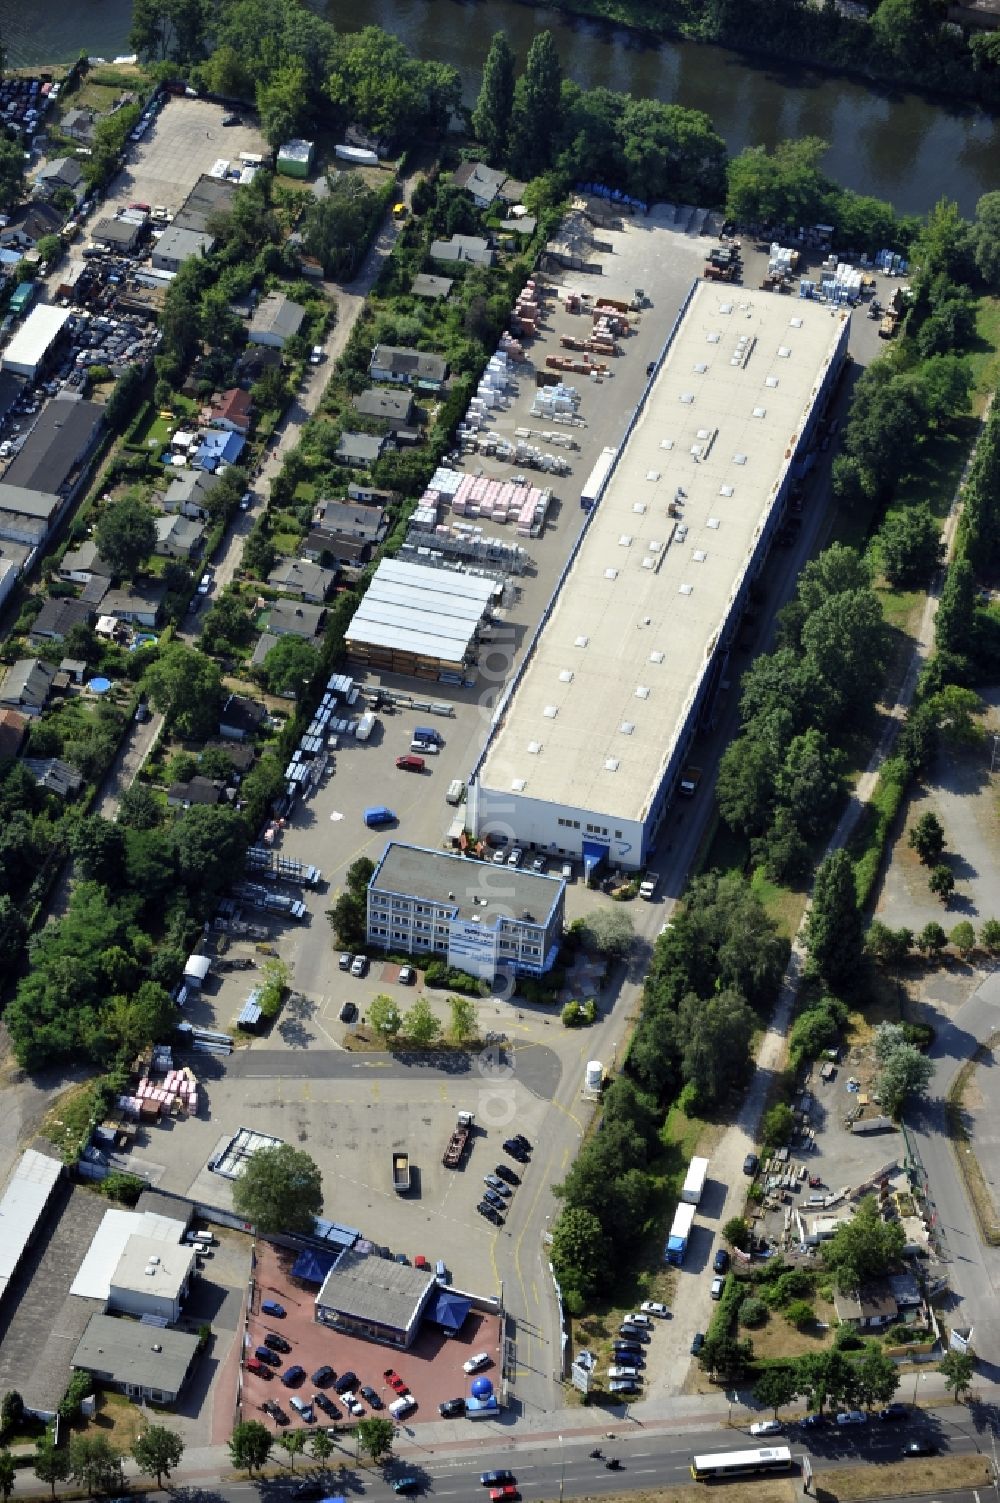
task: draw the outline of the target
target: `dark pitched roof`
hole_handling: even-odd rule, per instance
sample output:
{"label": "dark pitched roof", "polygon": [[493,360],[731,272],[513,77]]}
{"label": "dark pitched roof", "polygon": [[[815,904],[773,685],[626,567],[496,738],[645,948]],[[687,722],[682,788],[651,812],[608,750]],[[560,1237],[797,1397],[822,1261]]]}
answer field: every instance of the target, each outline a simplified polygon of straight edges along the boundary
{"label": "dark pitched roof", "polygon": [[241,695],[232,693],[223,706],[219,716],[219,725],[252,734],[267,716],[266,708],[258,702]]}
{"label": "dark pitched roof", "polygon": [[44,603],[42,609],[31,626],[30,635],[39,637],[46,636],[62,637],[76,624],[88,622],[92,613],[88,603],[72,598],[48,598]]}
{"label": "dark pitched roof", "polygon": [[4,478],[7,484],[52,493],[60,493],[93,445],[103,421],[104,408],[101,404],[58,396],[45,406],[24,446],[9,468]]}

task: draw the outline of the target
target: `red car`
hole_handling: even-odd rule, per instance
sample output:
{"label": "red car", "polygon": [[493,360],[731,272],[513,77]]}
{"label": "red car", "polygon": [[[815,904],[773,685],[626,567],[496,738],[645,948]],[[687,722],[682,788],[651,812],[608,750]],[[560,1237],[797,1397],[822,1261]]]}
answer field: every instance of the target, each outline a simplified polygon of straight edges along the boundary
{"label": "red car", "polygon": [[249,1357],[246,1361],[246,1370],[258,1376],[270,1379],[272,1375],[271,1369],[255,1357]]}
{"label": "red car", "polygon": [[418,1255],[414,1257],[413,1264],[416,1269],[428,1269],[430,1266],[427,1259],[424,1255]]}
{"label": "red car", "polygon": [[148,213],[151,212],[151,207],[148,203],[136,201],[129,204],[129,209],[141,211]]}
{"label": "red car", "polygon": [[383,1371],[383,1377],[389,1385],[400,1396],[405,1395],[408,1391],[407,1386],[399,1376],[393,1369],[388,1369]]}
{"label": "red car", "polygon": [[507,1500],[513,1500],[519,1498],[519,1491],[516,1485],[506,1485],[491,1489],[489,1493],[490,1503],[507,1503]]}

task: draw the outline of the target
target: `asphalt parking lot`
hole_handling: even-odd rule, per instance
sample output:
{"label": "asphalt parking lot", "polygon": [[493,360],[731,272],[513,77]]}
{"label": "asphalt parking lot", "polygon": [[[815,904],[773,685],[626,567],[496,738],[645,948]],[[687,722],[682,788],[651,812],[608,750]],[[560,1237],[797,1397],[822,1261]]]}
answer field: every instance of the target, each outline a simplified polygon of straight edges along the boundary
{"label": "asphalt parking lot", "polygon": [[170,99],[139,143],[130,143],[124,166],[99,212],[101,218],[111,216],[131,202],[148,202],[151,206],[161,205],[174,214],[201,174],[207,173],[221,157],[236,162],[240,152],[263,153],[268,149],[259,131],[247,123],[233,128],[220,125],[227,109],[204,100],[179,97]]}
{"label": "asphalt parking lot", "polygon": [[[265,1243],[258,1244],[257,1293],[248,1326],[251,1352],[270,1332],[287,1340],[292,1351],[279,1354],[282,1366],[273,1368],[274,1377],[267,1379],[244,1369],[243,1418],[256,1418],[280,1433],[281,1428],[269,1414],[260,1411],[260,1403],[269,1399],[278,1403],[294,1427],[314,1428],[302,1420],[288,1401],[292,1393],[308,1403],[317,1388],[310,1375],[324,1364],[332,1366],[337,1376],[351,1370],[380,1396],[383,1414],[396,1395],[382,1374],[392,1368],[407,1385],[418,1406],[404,1421],[407,1426],[439,1420],[438,1405],[445,1399],[468,1395],[471,1378],[463,1372],[463,1364],[473,1353],[490,1352],[493,1365],[484,1371],[497,1383],[500,1361],[500,1317],[472,1309],[457,1337],[448,1338],[427,1322],[408,1352],[330,1330],[314,1320],[314,1302],[320,1286],[302,1282],[291,1275],[294,1256]],[[350,1418],[331,1381],[324,1391],[338,1412],[336,1418],[315,1409],[315,1424],[345,1423]],[[279,1374],[294,1363],[304,1367],[307,1376],[296,1388],[281,1385]],[[263,1299],[274,1299],[287,1311],[284,1318],[267,1317],[259,1308]],[[362,1399],[366,1415],[378,1410]]]}

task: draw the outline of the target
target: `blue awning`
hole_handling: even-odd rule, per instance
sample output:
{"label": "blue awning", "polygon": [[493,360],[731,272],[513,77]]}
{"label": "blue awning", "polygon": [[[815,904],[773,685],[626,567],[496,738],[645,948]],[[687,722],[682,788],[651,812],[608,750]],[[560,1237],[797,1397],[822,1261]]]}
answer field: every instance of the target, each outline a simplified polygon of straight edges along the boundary
{"label": "blue awning", "polygon": [[322,1285],[330,1269],[339,1257],[339,1251],[328,1251],[312,1249],[304,1249],[299,1255],[292,1268],[293,1277],[310,1284]]}
{"label": "blue awning", "polygon": [[446,1331],[457,1333],[465,1322],[471,1307],[471,1301],[449,1289],[442,1288],[428,1306],[427,1318],[440,1326]]}
{"label": "blue awning", "polygon": [[590,877],[595,869],[608,858],[609,847],[605,844],[584,839],[582,847],[585,880],[589,881]]}

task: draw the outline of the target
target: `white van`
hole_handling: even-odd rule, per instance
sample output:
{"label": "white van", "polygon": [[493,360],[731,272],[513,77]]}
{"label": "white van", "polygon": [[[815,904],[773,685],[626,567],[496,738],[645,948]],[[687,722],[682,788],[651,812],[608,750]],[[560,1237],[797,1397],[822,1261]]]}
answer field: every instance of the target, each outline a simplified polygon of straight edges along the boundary
{"label": "white van", "polygon": [[396,1419],[401,1419],[410,1413],[416,1408],[416,1401],[410,1394],[396,1399],[389,1404],[388,1409],[390,1414]]}
{"label": "white van", "polygon": [[204,1231],[194,1231],[189,1234],[189,1241],[202,1247],[211,1247],[215,1245],[216,1239],[210,1232]]}
{"label": "white van", "polygon": [[463,799],[465,792],[465,784],[463,780],[455,778],[449,784],[445,797],[448,804],[457,806]]}

